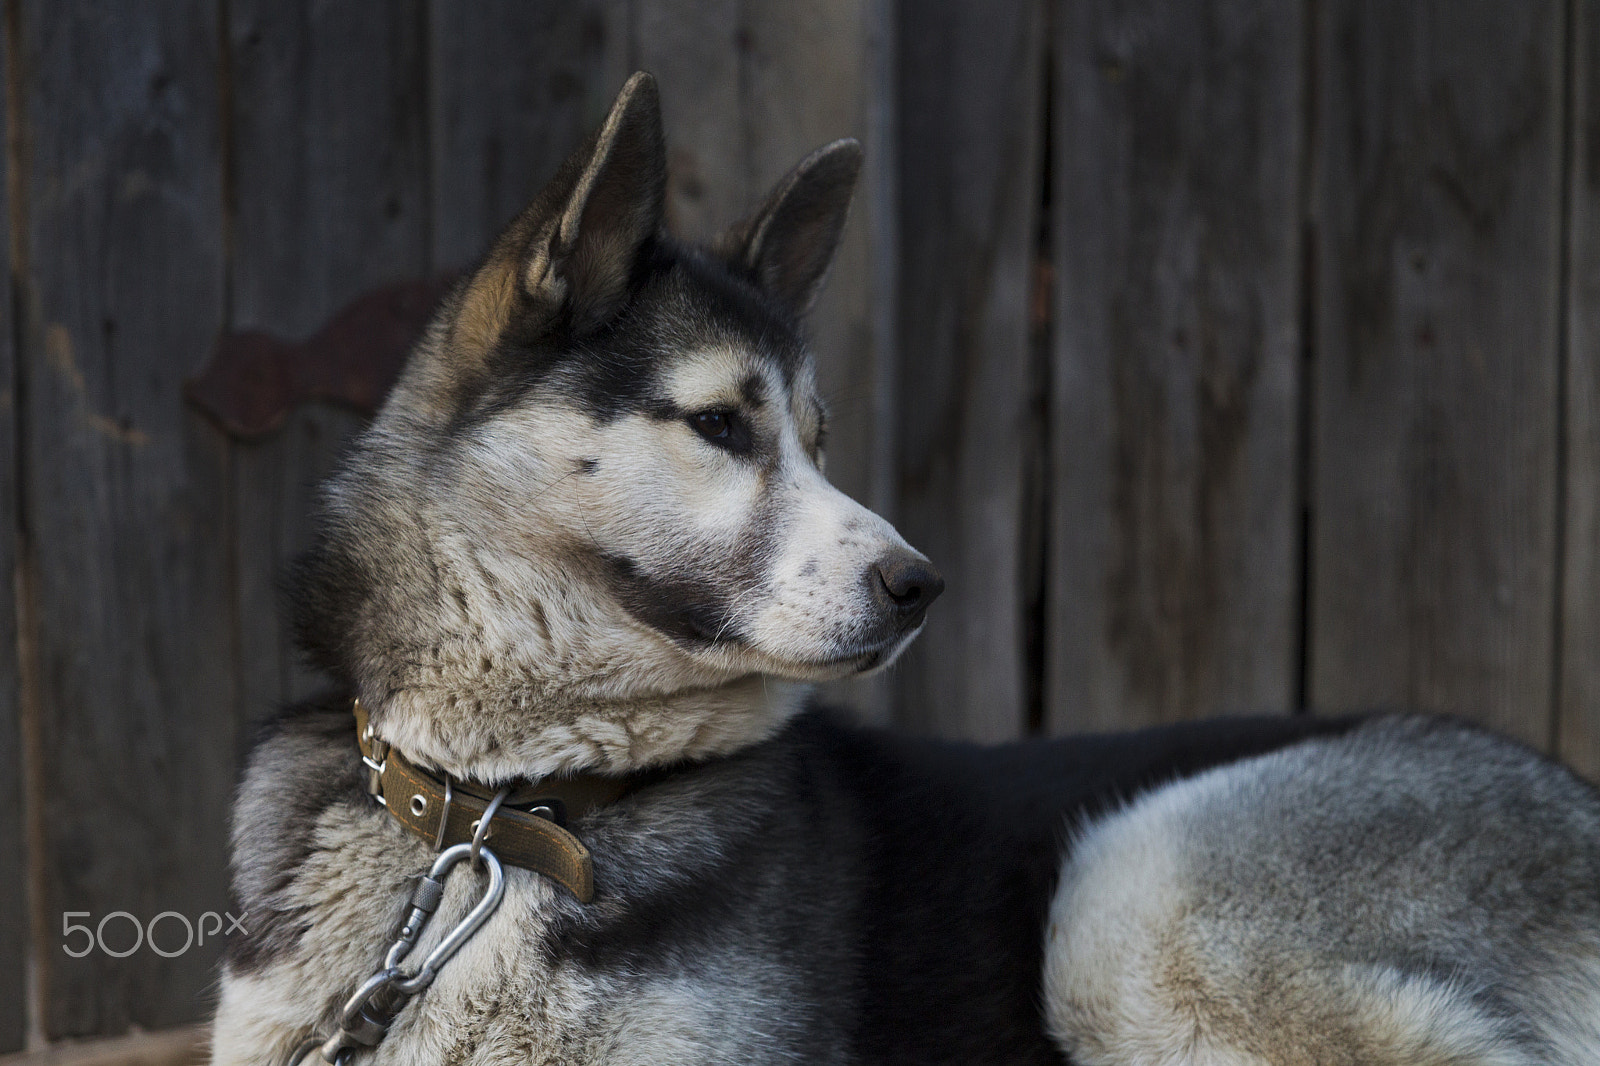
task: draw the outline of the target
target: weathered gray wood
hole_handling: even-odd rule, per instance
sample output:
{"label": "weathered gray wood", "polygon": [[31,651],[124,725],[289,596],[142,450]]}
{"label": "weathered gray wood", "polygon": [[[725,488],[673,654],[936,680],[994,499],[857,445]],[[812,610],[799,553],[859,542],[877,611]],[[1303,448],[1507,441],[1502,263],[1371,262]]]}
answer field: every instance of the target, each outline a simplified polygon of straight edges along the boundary
{"label": "weathered gray wood", "polygon": [[900,267],[899,525],[910,542],[929,555],[947,579],[947,591],[931,611],[925,632],[897,669],[897,719],[905,725],[947,735],[999,740],[1018,736],[1027,728],[1028,702],[1024,585],[1025,511],[1033,406],[1029,316],[1041,199],[1043,4],[1030,0],[993,4],[943,0],[899,8]]}
{"label": "weathered gray wood", "polygon": [[1064,0],[1057,8],[1052,254],[1056,269],[1047,586],[1046,723],[1052,731],[1119,728],[1229,711],[1291,707],[1296,692],[1298,591],[1297,420],[1301,20],[1298,5],[1212,0],[1181,6],[1150,0]]}
{"label": "weathered gray wood", "polygon": [[596,0],[489,0],[467,4],[430,5],[430,68],[432,253],[435,264],[446,269],[466,266],[480,256],[503,225],[529,202],[559,165],[604,114],[618,86],[606,83],[603,57],[614,44],[607,39],[612,30]]}
{"label": "weathered gray wood", "polygon": [[761,191],[751,169],[751,143],[754,133],[744,113],[741,76],[752,41],[745,23],[745,0],[634,0],[625,8],[632,65],[653,72],[660,84],[669,153],[668,224],[681,235],[696,239],[708,238],[750,208]]}
{"label": "weathered gray wood", "polygon": [[[17,663],[16,598],[14,584],[17,521],[16,376],[12,306],[10,299],[0,299],[0,1054],[23,1047],[26,1025],[26,959],[29,951],[27,898],[28,872],[24,860],[22,744]],[[0,69],[5,69],[12,60],[9,36],[0,25]],[[11,267],[9,242],[0,242],[0,277],[10,277]],[[10,221],[9,190],[0,182],[0,220]],[[0,144],[7,143],[7,115],[0,113]]]}
{"label": "weathered gray wood", "polygon": [[1568,351],[1564,395],[1567,423],[1564,492],[1564,538],[1559,695],[1557,705],[1556,754],[1590,778],[1600,782],[1600,20],[1590,5],[1572,5],[1575,20],[1568,30],[1573,36],[1571,168],[1567,176],[1570,204],[1566,337]]}
{"label": "weathered gray wood", "polygon": [[1557,445],[1557,323],[1562,111],[1562,3],[1544,0],[1507,4],[1489,0],[1328,0],[1318,6],[1317,296],[1309,696],[1315,709],[1330,711],[1396,705],[1463,712],[1545,747],[1551,736]]}
{"label": "weathered gray wood", "polygon": [[[428,274],[427,116],[423,14],[419,1],[368,0],[337,4],[235,0],[228,5],[232,82],[233,260],[232,327],[259,328],[298,337],[312,333],[348,300],[383,283],[420,279]],[[330,470],[360,420],[347,412],[317,405],[302,409],[269,441],[237,447],[234,509],[239,548],[239,611],[246,708],[253,717],[326,683],[305,670],[286,630],[276,581],[286,563],[308,540],[316,486]]]}
{"label": "weathered gray wood", "polygon": [[[234,778],[236,675],[231,619],[226,447],[215,431],[181,401],[181,381],[203,359],[222,321],[223,219],[217,96],[219,34],[214,3],[167,0],[130,7],[24,0],[18,6],[22,144],[19,178],[27,209],[19,288],[23,305],[21,487],[36,648],[43,851],[37,872],[46,1028],[51,1036],[119,1032],[132,1023],[153,1029],[200,1016],[214,975],[217,940],[166,959],[147,946],[120,960],[96,950],[77,960],[62,952],[61,915],[79,910],[90,925],[119,909],[144,922],[169,909],[192,919],[225,907],[226,814]],[[133,943],[131,924],[117,918],[104,931],[113,949]],[[181,930],[170,920],[159,928],[166,950],[181,946]]]}

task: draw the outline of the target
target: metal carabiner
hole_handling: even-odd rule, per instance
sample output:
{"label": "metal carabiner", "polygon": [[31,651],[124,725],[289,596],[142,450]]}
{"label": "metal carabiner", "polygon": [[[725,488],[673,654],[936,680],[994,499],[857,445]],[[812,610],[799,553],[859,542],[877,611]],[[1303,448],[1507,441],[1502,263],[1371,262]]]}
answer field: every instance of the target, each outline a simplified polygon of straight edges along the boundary
{"label": "metal carabiner", "polygon": [[[340,1011],[338,1029],[325,1040],[313,1037],[296,1046],[285,1061],[288,1066],[304,1066],[317,1051],[323,1061],[334,1066],[348,1066],[356,1052],[376,1047],[410,999],[431,985],[439,970],[492,915],[503,899],[505,883],[502,864],[489,848],[483,847],[481,838],[474,843],[460,843],[442,851],[411,896],[409,914],[387,952],[383,967],[364,981]],[[427,956],[419,969],[409,976],[398,966],[410,952],[442,900],[445,879],[456,864],[468,859],[484,864],[491,880],[482,898]]]}
{"label": "metal carabiner", "polygon": [[[502,864],[492,850],[479,844],[458,843],[440,853],[426,876],[427,881],[440,883],[458,862],[478,857],[489,870],[490,883],[483,897],[428,955],[414,974],[393,979],[392,987],[408,996],[413,996],[430,985],[440,969],[489,918],[499,906],[504,894],[504,876]],[[415,906],[412,912],[386,957],[384,971],[398,970],[399,964],[410,952],[432,912]]]}

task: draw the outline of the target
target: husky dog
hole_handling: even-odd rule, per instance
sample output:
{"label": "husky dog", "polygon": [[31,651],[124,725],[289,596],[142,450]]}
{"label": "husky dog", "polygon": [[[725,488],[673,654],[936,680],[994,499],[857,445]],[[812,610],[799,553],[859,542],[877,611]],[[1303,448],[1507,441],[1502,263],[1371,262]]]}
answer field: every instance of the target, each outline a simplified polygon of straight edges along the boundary
{"label": "husky dog", "polygon": [[[825,417],[799,322],[817,293],[840,235],[860,159],[855,142],[834,142],[803,161],[752,215],[708,247],[687,246],[663,232],[664,148],[654,82],[635,74],[603,123],[441,307],[386,405],[325,492],[319,537],[291,580],[299,633],[338,688],[272,723],[251,758],[234,810],[234,883],[251,935],[230,945],[214,1032],[214,1063],[284,1063],[327,1040],[337,1061],[385,1063],[1007,1063],[1438,1066],[1600,1063],[1600,796],[1565,770],[1511,743],[1439,719],[1246,719],[983,749],[858,729],[807,703],[807,684],[884,667],[913,639],[942,580],[890,525],[831,487],[822,474]],[[572,861],[566,872],[511,858],[512,832],[529,832]],[[558,790],[582,781],[606,793],[595,803],[509,799],[500,786]],[[422,881],[432,862],[454,862],[469,835],[487,855]],[[498,883],[504,896],[479,927],[463,917]],[[414,768],[415,795],[390,782],[397,766]],[[434,949],[449,958],[413,980]]]}

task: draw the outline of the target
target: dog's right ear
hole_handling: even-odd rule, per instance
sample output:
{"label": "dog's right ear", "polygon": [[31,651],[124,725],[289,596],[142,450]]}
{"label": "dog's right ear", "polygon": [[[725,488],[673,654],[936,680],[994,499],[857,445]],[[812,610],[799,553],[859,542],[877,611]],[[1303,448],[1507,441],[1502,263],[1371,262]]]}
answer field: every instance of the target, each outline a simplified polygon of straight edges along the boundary
{"label": "dog's right ear", "polygon": [[464,291],[452,333],[452,346],[459,355],[487,355],[515,314],[533,320],[535,326],[564,318],[573,332],[583,334],[600,325],[621,308],[642,249],[662,228],[665,210],[666,156],[657,85],[653,76],[640,71],[627,80],[602,126],[570,156],[547,186],[501,236]]}

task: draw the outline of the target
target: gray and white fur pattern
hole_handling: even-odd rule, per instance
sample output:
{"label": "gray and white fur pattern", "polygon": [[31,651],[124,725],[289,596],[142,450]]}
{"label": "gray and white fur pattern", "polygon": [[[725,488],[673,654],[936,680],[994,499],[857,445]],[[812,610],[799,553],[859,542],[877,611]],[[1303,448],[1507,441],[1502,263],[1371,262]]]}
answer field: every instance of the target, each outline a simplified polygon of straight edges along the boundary
{"label": "gray and white fur pattern", "polygon": [[1575,1066],[1600,1061],[1600,815],[1593,790],[1539,757],[1484,734],[1421,718],[1376,721],[1343,738],[1311,741],[1167,786],[1090,825],[1079,834],[1051,909],[1044,987],[1049,1026],[1081,1066],[1121,1064],[1466,1064]]}
{"label": "gray and white fur pattern", "polygon": [[[808,704],[807,685],[885,667],[914,637],[942,581],[889,524],[833,488],[822,473],[826,418],[800,324],[827,272],[860,163],[856,144],[836,141],[802,162],[749,218],[703,249],[664,232],[665,154],[654,82],[636,74],[605,121],[443,304],[385,406],[326,490],[317,542],[291,578],[297,628],[335,687],[269,726],[250,759],[234,814],[234,887],[252,935],[230,947],[214,1029],[214,1064],[275,1063],[307,1035],[330,1033],[339,1003],[378,966],[413,883],[433,854],[365,795],[349,705],[359,694],[379,735],[421,765],[487,784],[576,772],[674,771],[569,827],[594,853],[596,900],[583,905],[537,874],[509,868],[505,903],[360,1063],[979,1063],[1156,1066],[1600,1062],[1600,802],[1586,783],[1510,743],[1443,722],[1258,719],[983,749],[859,730]],[[474,903],[479,876],[456,872],[417,958]]]}

